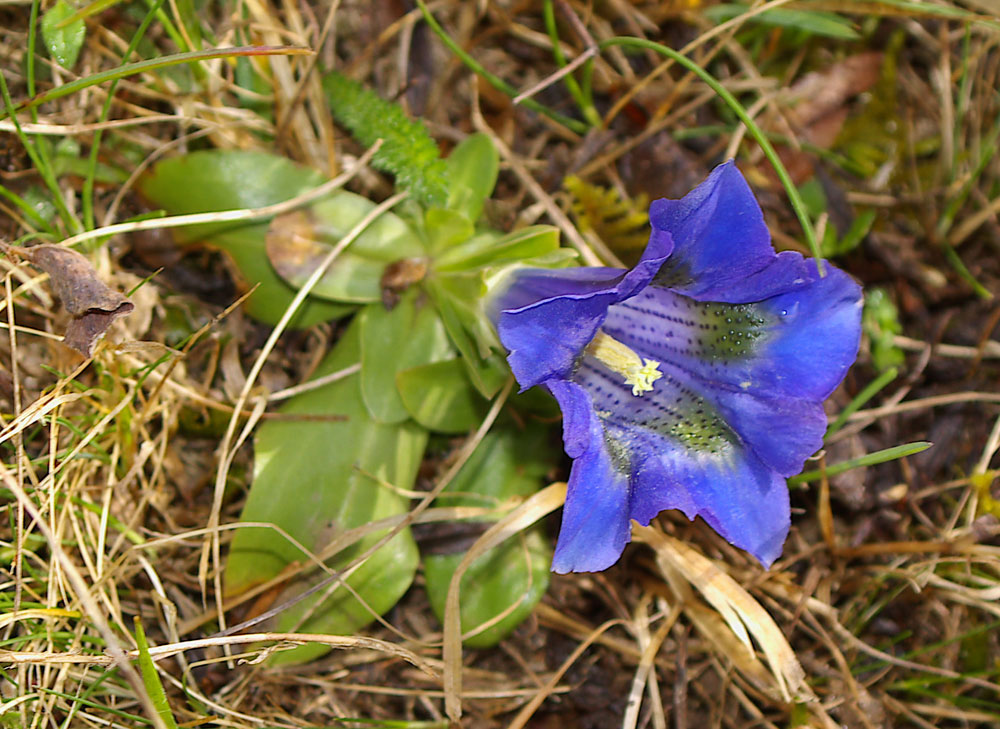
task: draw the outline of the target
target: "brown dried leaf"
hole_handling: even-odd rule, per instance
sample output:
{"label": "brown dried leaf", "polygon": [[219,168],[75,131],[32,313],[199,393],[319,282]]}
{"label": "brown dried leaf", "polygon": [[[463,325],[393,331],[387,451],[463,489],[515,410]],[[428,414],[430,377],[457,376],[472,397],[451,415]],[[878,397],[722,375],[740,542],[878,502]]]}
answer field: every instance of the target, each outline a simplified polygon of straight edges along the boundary
{"label": "brown dried leaf", "polygon": [[267,255],[273,266],[280,276],[286,280],[298,281],[307,278],[322,261],[329,252],[329,246],[319,242],[314,219],[306,211],[297,210],[276,217],[269,226],[266,239]]}
{"label": "brown dried leaf", "polygon": [[[828,149],[834,144],[848,117],[848,102],[854,97],[872,88],[878,80],[881,70],[883,54],[875,51],[856,54],[821,71],[807,73],[789,88],[783,101],[786,118],[801,140],[819,148]],[[798,183],[807,181],[813,176],[814,154],[779,145],[778,152],[793,179]],[[776,127],[773,120],[769,126]]]}
{"label": "brown dried leaf", "polygon": [[759,645],[769,665],[772,680],[760,687],[787,702],[813,700],[813,696],[794,651],[773,619],[754,597],[712,561],[684,543],[653,528],[633,524],[633,537],[648,544],[656,553],[657,562],[668,582],[682,600],[693,586],[720,615],[721,621],[705,621],[703,614],[696,614],[696,624],[714,631],[720,625],[727,625],[732,634],[721,638],[714,632],[705,636],[714,641],[732,658],[731,646],[742,644],[745,655],[733,661],[753,680],[758,681],[765,674],[754,650],[751,638]]}
{"label": "brown dried leaf", "polygon": [[788,92],[788,101],[794,105],[788,112],[789,119],[795,124],[805,127],[811,127],[828,115],[841,111],[849,99],[872,88],[878,80],[884,54],[872,51],[853,55],[821,71],[807,73],[792,85]]}
{"label": "brown dried leaf", "polygon": [[107,287],[100,279],[88,259],[77,251],[57,245],[40,245],[29,248],[9,248],[8,252],[15,252],[49,275],[54,292],[73,318],[67,328],[63,342],[87,357],[92,356],[95,343],[116,319],[129,314],[134,308],[134,304],[124,295]]}
{"label": "brown dried leaf", "polygon": [[424,279],[428,268],[426,259],[420,258],[404,258],[387,265],[380,279],[380,285],[382,293],[382,303],[388,311],[394,308],[399,301],[400,295],[410,287]]}

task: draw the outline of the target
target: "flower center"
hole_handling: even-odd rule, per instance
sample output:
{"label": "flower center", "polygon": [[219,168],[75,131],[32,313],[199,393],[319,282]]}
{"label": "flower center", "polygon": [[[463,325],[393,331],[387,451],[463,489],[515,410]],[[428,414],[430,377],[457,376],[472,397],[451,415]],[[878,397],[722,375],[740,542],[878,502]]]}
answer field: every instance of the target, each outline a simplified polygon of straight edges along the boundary
{"label": "flower center", "polygon": [[599,330],[584,352],[599,361],[610,370],[623,376],[625,384],[632,386],[632,394],[637,397],[653,389],[653,383],[662,376],[658,361],[642,358],[629,347],[601,331]]}

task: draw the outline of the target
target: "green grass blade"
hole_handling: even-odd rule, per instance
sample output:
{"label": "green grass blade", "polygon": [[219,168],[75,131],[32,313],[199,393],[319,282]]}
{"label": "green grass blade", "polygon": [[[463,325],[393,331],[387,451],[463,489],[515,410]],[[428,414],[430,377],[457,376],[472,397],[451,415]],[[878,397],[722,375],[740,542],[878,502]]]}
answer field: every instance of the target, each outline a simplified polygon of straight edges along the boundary
{"label": "green grass blade", "polygon": [[897,9],[901,14],[919,17],[935,17],[950,18],[965,21],[976,21],[980,24],[995,28],[997,24],[993,21],[989,21],[982,15],[978,15],[970,11],[952,4],[934,4],[920,0],[879,0],[879,4]]}
{"label": "green grass blade", "polygon": [[829,438],[837,432],[846,422],[848,418],[897,377],[898,373],[897,368],[893,367],[884,372],[878,377],[867,385],[841,412],[835,420],[828,427],[825,438]]}
{"label": "green grass blade", "polygon": [[[481,76],[497,89],[513,98],[518,95],[518,91],[502,79],[489,71],[484,67],[454,41],[432,15],[424,0],[416,0],[426,22],[443,43],[471,70]],[[561,114],[529,98],[521,100],[520,105],[542,114],[573,131],[579,134],[585,134],[588,130],[588,125],[580,121]]]}
{"label": "green grass blade", "polygon": [[86,36],[86,26],[82,20],[70,21],[71,17],[74,13],[72,6],[64,0],[59,0],[50,7],[42,17],[41,24],[42,38],[51,59],[64,68],[69,70],[74,67],[84,44]]}
{"label": "green grass blade", "polygon": [[0,114],[0,118],[10,117],[14,124],[16,133],[21,143],[52,196],[52,200],[65,225],[74,232],[78,232],[82,230],[80,223],[68,208],[60,190],[47,154],[44,140],[38,144],[34,143],[23,130],[14,113],[15,108],[3,73],[0,73],[0,92],[6,113]]}
{"label": "green grass blade", "polygon": [[178,729],[176,722],[171,711],[167,697],[159,678],[155,664],[150,656],[149,647],[140,620],[137,615],[134,620],[135,636],[139,654],[139,664],[143,683],[158,714],[168,729]]}
{"label": "green grass blade", "polygon": [[601,51],[614,46],[652,50],[671,59],[696,75],[720,97],[746,126],[750,134],[759,145],[775,170],[785,190],[794,211],[802,227],[806,242],[813,256],[818,259],[822,258],[819,244],[805,205],[798,190],[770,141],[739,101],[713,76],[688,57],[665,45],[644,39],[627,37],[616,37],[598,43]]}
{"label": "green grass blade", "polygon": [[[193,48],[189,48],[189,50],[194,50],[202,47],[202,28],[199,20],[198,11],[193,0],[177,0],[172,4],[177,24],[181,30],[185,31],[185,37],[190,39]],[[198,3],[198,8],[202,8],[202,3]]]}
{"label": "green grass blade", "polygon": [[99,72],[38,94],[12,109],[8,108],[4,114],[0,115],[0,120],[7,118],[14,112],[33,109],[41,104],[61,98],[102,83],[164,68],[207,60],[236,57],[283,55],[307,55],[311,53],[310,49],[284,46],[243,46],[208,50],[175,54],[124,65],[117,68]]}
{"label": "green grass blade", "polygon": [[828,466],[822,469],[804,472],[787,480],[790,486],[819,480],[824,476],[831,477],[859,467],[876,465],[919,453],[932,446],[932,442],[918,441],[881,450],[859,457]]}
{"label": "green grass blade", "polygon": [[[93,195],[94,185],[98,164],[98,156],[103,134],[103,129],[96,129],[92,140],[88,162],[88,170],[83,183],[82,200],[82,209],[85,228],[91,230],[96,226]],[[156,0],[137,29],[122,58],[128,60],[136,50],[139,44],[165,0]],[[118,79],[114,79],[110,85],[100,115],[100,122],[105,122],[109,116]]]}
{"label": "green grass blade", "polygon": [[84,706],[90,708],[96,709],[114,716],[133,722],[133,725],[152,726],[154,722],[144,717],[116,709],[112,708],[101,703],[97,702],[71,694],[61,692],[43,687],[36,689],[41,693],[59,697],[69,702],[71,706]]}
{"label": "green grass blade", "polygon": [[[40,7],[40,0],[34,0],[32,3],[28,29],[28,42],[27,53],[25,61],[26,67],[26,86],[29,95],[34,96],[36,87],[35,78],[35,51],[37,35],[38,19]],[[37,121],[34,113],[32,121]]]}
{"label": "green grass blade", "polygon": [[[105,670],[77,696],[75,696],[65,719],[61,725],[60,729],[68,729],[72,727],[78,710],[78,705],[83,705],[91,696],[95,695],[105,681],[118,676],[118,667],[113,667]],[[144,717],[136,717],[137,722],[144,725],[153,723]],[[99,645],[104,645],[102,640]],[[107,707],[98,707],[104,709]]]}
{"label": "green grass blade", "polygon": [[947,204],[940,217],[935,231],[939,237],[944,238],[951,229],[958,214],[991,162],[995,159],[998,147],[998,139],[1000,139],[1000,116],[995,122],[991,131],[983,140],[981,153],[972,172],[965,181],[958,192]]}
{"label": "green grass blade", "polygon": [[[597,129],[603,127],[603,122],[593,103],[590,86],[583,90],[573,74],[568,74],[563,79],[567,90],[577,103],[584,117],[590,125]],[[543,7],[543,12],[546,29],[552,43],[553,56],[561,69],[567,65],[566,59],[561,49],[552,0],[545,0]]]}
{"label": "green grass blade", "polygon": [[[746,21],[749,23],[781,28],[788,28],[819,36],[843,40],[858,40],[860,36],[848,20],[832,12],[782,8],[776,8],[762,12]],[[752,7],[745,3],[724,3],[706,8],[703,14],[717,25],[747,12]]]}
{"label": "green grass blade", "polygon": [[993,293],[977,280],[959,256],[952,245],[946,241],[942,241],[942,248],[945,258],[960,277],[973,289],[977,296],[985,300],[990,300],[994,297]]}

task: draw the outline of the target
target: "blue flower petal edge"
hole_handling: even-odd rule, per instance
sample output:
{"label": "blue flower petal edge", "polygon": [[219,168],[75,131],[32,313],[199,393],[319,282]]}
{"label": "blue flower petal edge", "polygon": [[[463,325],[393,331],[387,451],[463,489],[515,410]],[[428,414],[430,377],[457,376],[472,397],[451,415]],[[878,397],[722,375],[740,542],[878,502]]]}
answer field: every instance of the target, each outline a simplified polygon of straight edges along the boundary
{"label": "blue flower petal edge", "polygon": [[630,537],[630,520],[645,525],[664,509],[679,509],[691,519],[699,516],[731,543],[751,553],[767,568],[780,554],[791,523],[786,478],[800,471],[805,460],[821,447],[827,421],[821,403],[838,386],[858,354],[862,298],[860,287],[843,271],[792,252],[775,253],[757,201],[732,161],[718,166],[704,182],[680,200],[658,200],[651,204],[651,240],[635,268],[520,269],[507,277],[491,301],[492,316],[514,374],[523,390],[538,384],[548,389],[562,407],[564,447],[573,460],[562,525],[552,567],[555,572],[600,571],[616,563]]}

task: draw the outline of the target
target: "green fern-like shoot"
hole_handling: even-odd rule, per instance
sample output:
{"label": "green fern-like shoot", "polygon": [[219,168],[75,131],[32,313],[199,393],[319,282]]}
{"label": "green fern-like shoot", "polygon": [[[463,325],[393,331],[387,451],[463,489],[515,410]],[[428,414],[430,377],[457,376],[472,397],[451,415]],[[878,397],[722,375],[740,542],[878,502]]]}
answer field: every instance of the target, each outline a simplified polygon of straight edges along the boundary
{"label": "green fern-like shoot", "polygon": [[437,145],[421,122],[408,118],[402,108],[381,98],[355,81],[337,72],[331,72],[324,80],[324,89],[335,119],[363,145],[371,146],[380,138],[384,142],[372,161],[374,168],[395,175],[397,187],[407,191],[425,206],[443,206],[447,198],[446,169]]}

